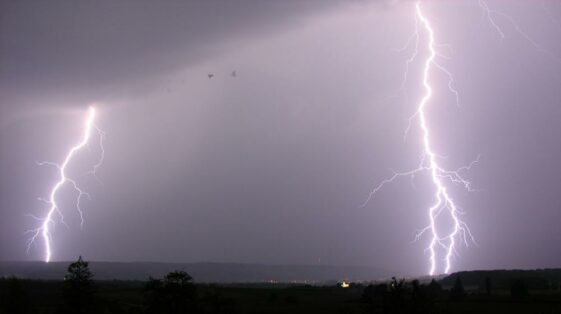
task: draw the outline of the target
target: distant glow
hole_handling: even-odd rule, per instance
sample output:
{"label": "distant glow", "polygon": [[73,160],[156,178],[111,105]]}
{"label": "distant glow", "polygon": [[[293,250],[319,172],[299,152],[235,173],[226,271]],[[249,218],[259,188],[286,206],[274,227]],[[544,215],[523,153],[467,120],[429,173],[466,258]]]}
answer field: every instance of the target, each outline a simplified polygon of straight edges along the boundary
{"label": "distant glow", "polygon": [[67,167],[72,160],[74,156],[88,144],[94,130],[96,131],[100,139],[99,144],[102,152],[98,163],[94,165],[92,172],[95,176],[95,172],[103,161],[104,155],[103,142],[104,134],[100,129],[96,127],[94,123],[96,115],[96,109],[92,105],[88,109],[82,140],[69,150],[62,163],[58,164],[50,162],[41,162],[40,165],[51,165],[57,168],[59,173],[59,178],[52,188],[48,199],[44,201],[50,206],[45,217],[41,218],[33,217],[42,222],[40,227],[27,232],[34,233],[28,242],[28,251],[38,237],[42,237],[45,249],[45,253],[44,262],[50,262],[52,254],[51,228],[55,223],[53,215],[58,214],[62,223],[65,224],[63,215],[56,201],[57,194],[64,185],[69,183],[78,193],[76,201],[76,207],[80,217],[82,228],[84,221],[84,216],[80,205],[83,197],[90,198],[89,194],[84,191],[80,188],[75,180],[67,176],[66,171]]}
{"label": "distant glow", "polygon": [[[396,172],[389,178],[383,181],[372,190],[363,206],[385,185],[401,177],[414,175],[420,172],[428,172],[434,187],[434,204],[428,208],[429,225],[421,230],[416,236],[416,240],[426,233],[430,234],[431,241],[426,249],[429,254],[429,274],[433,275],[439,272],[437,268],[443,263],[443,273],[449,273],[451,269],[453,256],[456,251],[456,246],[459,239],[468,246],[468,238],[474,241],[468,226],[459,217],[460,213],[459,209],[449,194],[445,181],[455,184],[459,184],[471,192],[471,184],[461,176],[460,172],[469,169],[478,161],[479,157],[469,165],[453,171],[442,168],[438,162],[439,156],[433,151],[431,144],[430,129],[426,111],[433,94],[433,89],[430,79],[431,70],[438,69],[448,77],[448,89],[455,97],[455,103],[459,104],[459,94],[453,87],[453,77],[450,71],[436,61],[436,57],[440,55],[436,50],[434,31],[427,17],[423,14],[420,2],[415,4],[415,31],[408,41],[408,46],[413,38],[415,40],[414,51],[411,57],[407,60],[402,90],[406,81],[410,65],[417,57],[421,32],[423,30],[427,37],[426,49],[430,52],[423,63],[422,74],[422,85],[424,89],[424,94],[418,103],[416,113],[410,117],[406,133],[409,129],[414,118],[418,118],[419,126],[422,132],[423,157],[418,167],[412,170],[404,172]],[[443,227],[438,223],[438,217],[445,212],[450,218],[452,225],[451,231],[443,231]],[[444,250],[444,256],[439,259],[437,252],[438,247]]]}

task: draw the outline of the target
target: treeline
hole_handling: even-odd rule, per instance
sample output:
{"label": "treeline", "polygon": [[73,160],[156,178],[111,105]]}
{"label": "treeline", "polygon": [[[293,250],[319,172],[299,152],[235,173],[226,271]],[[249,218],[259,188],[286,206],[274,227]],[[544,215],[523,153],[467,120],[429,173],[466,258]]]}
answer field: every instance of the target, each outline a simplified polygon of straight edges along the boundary
{"label": "treeline", "polygon": [[[493,297],[500,295],[501,301],[508,301],[504,299],[505,292],[509,292],[511,301],[526,301],[530,294],[528,286],[523,279],[512,279],[509,286],[499,289],[493,287],[492,280],[488,277],[484,277],[484,283],[480,289],[472,290],[466,290],[463,281],[463,276],[455,274],[446,278],[440,282],[433,279],[427,284],[422,284],[416,279],[408,282],[394,278],[388,283],[371,284],[364,288],[362,298],[370,307],[370,313],[439,313],[443,304],[455,303],[474,300],[488,302],[493,300]],[[442,282],[447,283],[453,282],[448,289],[443,288]]]}
{"label": "treeline", "polygon": [[[123,281],[94,281],[94,274],[90,271],[89,264],[81,258],[70,264],[62,281],[21,280],[14,277],[0,279],[0,314],[17,313],[89,314],[94,313],[165,314],[188,313],[213,314],[260,313],[394,313],[466,313],[465,308],[480,306],[476,309],[497,309],[496,305],[505,306],[509,313],[524,312],[537,304],[547,312],[556,313],[561,311],[561,290],[557,280],[560,270],[464,272],[454,274],[439,281],[433,280],[423,283],[418,280],[407,281],[394,278],[389,281],[366,285],[357,283],[322,286],[303,285],[288,287],[283,285],[275,289],[261,286],[235,287],[195,284],[193,279],[187,272],[179,270],[170,272],[161,278],[150,278],[146,281],[127,282]],[[543,293],[544,288],[555,293]]]}
{"label": "treeline", "polygon": [[70,264],[62,282],[50,281],[38,282],[42,292],[41,299],[31,298],[26,288],[27,283],[38,283],[34,281],[21,280],[14,277],[0,280],[0,284],[5,292],[0,295],[0,313],[19,314],[44,313],[67,314],[120,313],[148,314],[211,313],[235,313],[232,300],[226,299],[211,291],[207,291],[203,296],[199,294],[191,276],[183,271],[176,271],[168,273],[163,279],[149,278],[142,288],[142,299],[141,304],[129,304],[118,297],[123,296],[126,300],[126,292],[111,289],[112,297],[103,297],[104,290],[98,287],[89,268],[89,264],[80,257],[77,261]]}
{"label": "treeline", "polygon": [[523,282],[527,289],[532,290],[559,290],[561,287],[561,269],[539,269],[535,270],[501,270],[479,271],[467,271],[455,273],[439,281],[445,286],[450,286],[455,282],[456,278],[460,277],[466,287],[473,289],[486,290],[489,283],[494,289],[505,290],[510,289],[515,282]]}

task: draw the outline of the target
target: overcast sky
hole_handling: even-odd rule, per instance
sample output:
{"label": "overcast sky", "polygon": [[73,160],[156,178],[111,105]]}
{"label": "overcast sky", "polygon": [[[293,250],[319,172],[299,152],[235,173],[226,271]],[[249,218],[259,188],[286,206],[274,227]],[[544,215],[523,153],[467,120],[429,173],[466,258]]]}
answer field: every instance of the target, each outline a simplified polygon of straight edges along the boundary
{"label": "overcast sky", "polygon": [[[81,230],[70,187],[58,196],[68,227],[58,223],[53,231],[53,260],[71,260],[81,253],[86,259],[108,261],[241,262],[283,264],[371,265],[403,274],[426,274],[429,260],[423,251],[430,240],[427,236],[414,243],[415,232],[428,224],[427,208],[433,200],[433,189],[426,174],[385,186],[365,207],[360,207],[373,187],[396,171],[415,168],[422,152],[419,127],[415,119],[406,140],[402,137],[422,92],[420,67],[428,52],[421,45],[417,61],[411,63],[406,86],[400,91],[406,65],[413,49],[400,51],[415,28],[414,2],[319,1],[11,1],[1,0],[0,9],[0,260],[43,260],[44,247],[40,241],[26,254],[27,230],[39,226],[28,214],[43,216],[48,207],[36,198],[47,197],[58,175],[55,168],[37,165],[36,161],[61,161],[69,148],[79,140],[88,104],[95,103],[99,111],[97,125],[106,132],[104,163],[97,173],[101,183],[86,174],[100,150],[95,144],[78,156],[68,170],[93,197],[83,202],[86,223]],[[433,72],[434,95],[428,113],[434,147],[443,165],[451,169],[466,165],[480,155],[480,162],[465,174],[477,191],[468,193],[457,187],[450,188],[478,244],[459,248],[452,270],[471,269],[561,267],[561,183],[561,3],[550,1],[488,1],[489,7],[513,18],[497,14],[493,17],[504,33],[503,40],[476,0],[423,2],[423,11],[433,25],[440,51],[447,57],[439,60],[454,74],[454,86],[460,94],[460,107],[455,105],[442,72]]]}

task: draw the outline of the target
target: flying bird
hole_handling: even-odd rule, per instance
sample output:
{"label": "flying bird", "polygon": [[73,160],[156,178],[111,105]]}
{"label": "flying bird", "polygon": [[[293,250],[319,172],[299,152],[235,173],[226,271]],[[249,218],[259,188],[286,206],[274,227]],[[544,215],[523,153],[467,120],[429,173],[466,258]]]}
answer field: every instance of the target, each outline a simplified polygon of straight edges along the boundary
{"label": "flying bird", "polygon": [[208,78],[211,79],[214,75],[215,74],[208,74]]}
{"label": "flying bird", "polygon": [[236,77],[237,75],[237,73],[235,69],[234,71],[232,71],[231,75],[232,77]]}

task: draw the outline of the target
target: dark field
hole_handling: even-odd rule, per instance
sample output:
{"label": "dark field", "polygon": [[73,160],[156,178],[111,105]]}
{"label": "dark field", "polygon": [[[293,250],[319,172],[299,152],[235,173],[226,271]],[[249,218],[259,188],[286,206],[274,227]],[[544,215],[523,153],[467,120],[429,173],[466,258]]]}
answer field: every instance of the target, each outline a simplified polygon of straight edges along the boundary
{"label": "dark field", "polygon": [[[479,289],[467,290],[462,295],[456,295],[446,286],[432,298],[429,294],[418,291],[426,291],[428,284],[420,284],[416,295],[410,282],[404,282],[398,290],[392,286],[400,282],[388,283],[386,291],[376,290],[379,284],[373,285],[368,290],[366,285],[351,285],[348,289],[337,286],[281,285],[258,284],[214,285],[198,284],[192,285],[194,297],[183,310],[158,309],[149,311],[150,293],[146,282],[136,281],[96,281],[90,310],[84,309],[83,313],[252,313],[561,313],[561,292],[558,287],[527,291],[527,295],[512,297],[510,289],[493,289],[490,294]],[[0,285],[1,313],[61,313],[74,312],[65,308],[64,281],[50,281],[2,279]]]}

